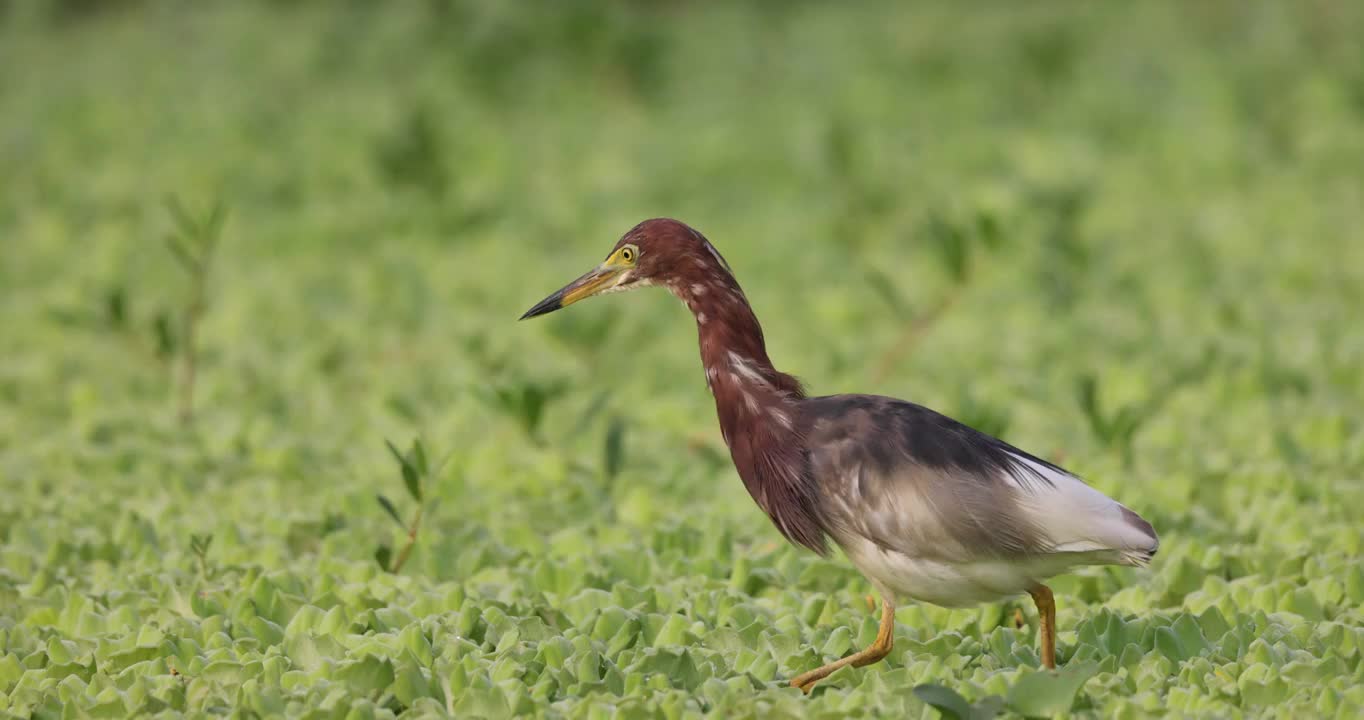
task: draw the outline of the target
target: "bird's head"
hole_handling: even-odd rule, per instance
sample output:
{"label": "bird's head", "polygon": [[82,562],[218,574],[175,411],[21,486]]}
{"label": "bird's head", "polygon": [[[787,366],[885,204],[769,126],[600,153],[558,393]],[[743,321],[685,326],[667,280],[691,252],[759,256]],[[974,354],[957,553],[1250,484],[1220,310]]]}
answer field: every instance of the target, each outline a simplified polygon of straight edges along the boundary
{"label": "bird's head", "polygon": [[594,295],[623,291],[651,285],[667,285],[675,290],[684,283],[709,282],[718,275],[731,279],[729,267],[720,254],[699,232],[676,220],[660,218],[643,221],[622,236],[602,263],[536,304],[520,318],[525,319],[549,313]]}

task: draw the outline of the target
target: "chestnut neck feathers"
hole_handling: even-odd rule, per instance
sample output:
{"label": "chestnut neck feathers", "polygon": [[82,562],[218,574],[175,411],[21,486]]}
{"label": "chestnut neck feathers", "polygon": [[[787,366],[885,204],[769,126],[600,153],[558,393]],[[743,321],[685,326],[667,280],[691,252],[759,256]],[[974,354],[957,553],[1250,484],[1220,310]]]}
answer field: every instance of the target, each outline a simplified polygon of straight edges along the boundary
{"label": "chestnut neck feathers", "polygon": [[663,283],[690,308],[697,321],[700,351],[709,388],[714,396],[721,430],[737,470],[751,496],[788,539],[823,555],[828,551],[818,512],[818,491],[809,470],[805,439],[800,429],[799,404],[806,396],[798,380],[775,369],[768,356],[761,326],[723,258],[699,233],[682,225],[693,237],[686,251],[673,259]]}

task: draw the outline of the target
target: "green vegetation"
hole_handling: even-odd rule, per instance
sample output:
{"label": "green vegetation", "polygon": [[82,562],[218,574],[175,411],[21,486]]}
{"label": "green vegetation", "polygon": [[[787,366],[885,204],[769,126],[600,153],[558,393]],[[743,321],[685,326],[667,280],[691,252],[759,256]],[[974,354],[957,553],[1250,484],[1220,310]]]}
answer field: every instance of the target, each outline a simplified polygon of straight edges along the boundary
{"label": "green vegetation", "polygon": [[[110,2],[0,2],[0,709],[20,718],[183,714],[621,718],[926,717],[1052,716],[1357,717],[1364,713],[1364,171],[1364,12],[1357,3],[1004,3],[967,10],[945,3],[508,3]],[[902,606],[895,650],[884,664],[836,673],[807,699],[783,680],[869,642],[876,630],[866,582],[839,557],[826,561],[783,544],[737,480],[720,439],[686,312],[660,291],[598,299],[531,324],[514,321],[527,306],[589,266],[635,221],[659,214],[690,221],[722,248],[764,321],[774,361],[821,392],[874,391],[921,401],[1062,462],[1152,520],[1164,542],[1151,570],[1093,569],[1057,580],[1060,675],[1040,675],[1030,603],[964,610]]]}

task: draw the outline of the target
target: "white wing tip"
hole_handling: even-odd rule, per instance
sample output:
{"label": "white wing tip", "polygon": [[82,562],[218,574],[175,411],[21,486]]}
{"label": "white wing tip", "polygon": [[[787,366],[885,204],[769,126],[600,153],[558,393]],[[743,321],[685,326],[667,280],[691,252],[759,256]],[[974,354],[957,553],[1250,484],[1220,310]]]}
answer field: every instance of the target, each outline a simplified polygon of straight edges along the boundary
{"label": "white wing tip", "polygon": [[1123,520],[1132,528],[1138,531],[1150,541],[1135,548],[1125,549],[1122,554],[1124,564],[1140,567],[1147,566],[1158,550],[1160,545],[1158,536],[1151,524],[1127,507],[1119,504]]}
{"label": "white wing tip", "polygon": [[1056,552],[1104,552],[1111,562],[1140,567],[1148,565],[1159,548],[1159,539],[1152,525],[1133,511],[1088,485],[1072,474],[1040,464],[1022,456],[1013,455],[1017,461],[1048,481],[1048,486],[1032,488],[1027,493],[1033,497],[1032,509],[1039,517],[1038,524],[1050,533]]}

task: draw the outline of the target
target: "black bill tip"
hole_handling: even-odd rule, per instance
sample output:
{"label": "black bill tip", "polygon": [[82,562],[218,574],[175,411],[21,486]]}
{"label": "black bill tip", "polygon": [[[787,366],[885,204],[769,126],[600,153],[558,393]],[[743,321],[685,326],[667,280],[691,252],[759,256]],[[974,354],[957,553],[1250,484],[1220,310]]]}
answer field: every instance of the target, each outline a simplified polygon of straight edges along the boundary
{"label": "black bill tip", "polygon": [[562,308],[562,291],[547,297],[525,312],[518,320],[524,320],[542,315],[558,310]]}

